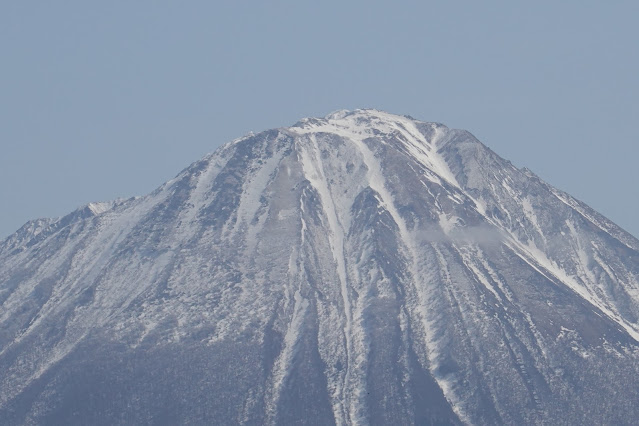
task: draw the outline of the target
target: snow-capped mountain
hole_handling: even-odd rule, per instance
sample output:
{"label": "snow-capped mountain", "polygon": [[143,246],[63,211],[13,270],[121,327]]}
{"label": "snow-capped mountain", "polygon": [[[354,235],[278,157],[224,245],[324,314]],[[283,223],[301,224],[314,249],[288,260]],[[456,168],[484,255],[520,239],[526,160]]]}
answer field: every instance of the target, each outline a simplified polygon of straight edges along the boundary
{"label": "snow-capped mountain", "polygon": [[61,219],[33,220],[0,244],[0,424],[496,424],[625,424],[637,421],[639,408],[639,241],[582,203],[496,155],[467,132],[375,110],[344,111],[234,140],[197,162],[147,196],[86,206]]}

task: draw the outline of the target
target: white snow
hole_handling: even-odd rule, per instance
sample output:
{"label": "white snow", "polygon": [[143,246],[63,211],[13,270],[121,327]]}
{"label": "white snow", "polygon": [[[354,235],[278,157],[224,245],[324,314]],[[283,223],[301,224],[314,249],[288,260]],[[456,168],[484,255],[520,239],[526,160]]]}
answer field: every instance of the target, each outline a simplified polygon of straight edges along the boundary
{"label": "white snow", "polygon": [[290,324],[284,337],[283,348],[276,360],[271,379],[272,385],[269,389],[267,400],[267,418],[269,424],[274,424],[275,420],[277,403],[279,399],[284,382],[291,371],[295,352],[295,348],[302,333],[302,329],[304,321],[309,304],[308,300],[304,299],[298,289],[294,296],[294,310]]}
{"label": "white snow", "polygon": [[537,233],[541,238],[546,244],[546,239],[543,231],[540,225],[536,214],[533,208],[529,197],[524,197],[522,200],[522,205],[523,211],[526,217],[533,226]]}
{"label": "white snow", "polygon": [[[345,110],[331,114],[319,125],[306,123],[303,128],[288,129],[301,135],[308,135],[313,142],[311,150],[303,149],[302,161],[307,178],[318,191],[329,222],[329,237],[339,272],[346,315],[348,319],[345,329],[349,351],[353,351],[352,339],[358,339],[358,334],[352,330],[354,320],[349,298],[343,259],[344,229],[335,212],[338,210],[343,223],[348,221],[348,206],[336,206],[323,174],[315,134],[320,133],[332,133],[355,145],[360,154],[367,169],[365,183],[379,195],[382,207],[390,214],[400,231],[400,238],[408,252],[406,256],[410,261],[410,271],[415,283],[420,298],[421,316],[427,336],[434,334],[430,329],[432,320],[429,320],[427,286],[419,280],[422,275],[417,266],[418,250],[413,231],[409,229],[395,205],[394,198],[386,187],[384,174],[380,162],[363,140],[374,135],[371,131],[371,120],[375,128],[387,134],[400,134],[409,153],[424,166],[424,176],[438,183],[445,181],[459,189],[459,185],[443,159],[436,151],[436,143],[443,135],[442,129],[434,127],[435,137],[429,142],[416,128],[412,120],[377,111],[366,110],[350,115]],[[342,393],[346,391],[348,384],[354,380],[360,384],[351,390],[352,395],[365,395],[362,381],[353,379],[357,374],[351,371],[351,366],[355,361],[356,355],[348,354],[349,364]],[[436,340],[428,337],[429,363],[434,366],[438,366]],[[451,394],[452,384],[446,383],[447,378],[435,377],[448,400],[454,400],[455,396]],[[359,418],[363,403],[356,400],[350,405],[348,417],[353,421]],[[461,417],[461,404],[454,404],[457,412]],[[447,221],[443,225],[449,228],[454,224]],[[338,419],[337,407],[334,407]]]}
{"label": "white snow", "polygon": [[481,250],[476,247],[472,248],[469,246],[465,246],[457,249],[457,250],[468,270],[472,272],[477,281],[484,285],[495,297],[499,302],[503,304],[503,301],[500,295],[495,289],[492,284],[490,277],[487,277],[484,273],[475,263],[477,260],[486,262],[482,255]]}
{"label": "white snow", "polygon": [[112,208],[114,203],[112,202],[93,202],[95,203],[90,203],[86,206],[96,215],[99,215]]}
{"label": "white snow", "polygon": [[632,250],[638,250],[639,248],[625,238],[613,231],[609,225],[599,220],[589,213],[574,199],[562,193],[554,188],[550,188],[552,192],[557,198],[590,222],[608,234],[612,236]]}
{"label": "white snow", "polygon": [[513,237],[506,244],[525,261],[536,270],[553,282],[565,285],[584,299],[600,310],[609,318],[621,326],[633,339],[639,343],[639,331],[636,325],[630,323],[621,317],[610,307],[598,300],[597,296],[591,293],[560,267],[552,261],[540,250],[533,244],[526,246],[521,243]]}
{"label": "white snow", "polygon": [[[86,229],[74,228],[55,256],[29,264],[30,250],[7,260],[6,270],[20,264],[34,268],[34,276],[17,287],[2,305],[0,324],[10,321],[39,283],[56,275],[65,267],[66,274],[29,325],[0,351],[0,355],[38,331],[38,327],[59,312],[74,308],[63,339],[55,347],[45,350],[26,368],[22,363],[3,379],[0,388],[22,389],[71,352],[92,327],[109,324],[116,336],[133,335],[140,344],[169,314],[177,325],[166,337],[166,342],[178,342],[192,325],[213,324],[215,331],[203,341],[214,345],[277,317],[274,328],[283,335],[283,345],[274,362],[262,401],[259,390],[253,389],[245,404],[266,404],[268,422],[275,422],[278,402],[295,367],[297,349],[311,317],[317,320],[320,357],[325,363],[326,384],[337,424],[366,424],[370,350],[367,310],[374,300],[393,299],[396,295],[383,270],[369,265],[376,248],[363,247],[358,258],[348,256],[355,238],[374,239],[373,229],[351,238],[352,208],[355,197],[367,187],[374,191],[379,205],[377,213],[390,216],[397,227],[401,261],[405,261],[406,293],[398,319],[402,338],[398,361],[402,384],[410,385],[409,342],[419,361],[432,375],[462,422],[470,422],[464,402],[464,377],[459,373],[438,373],[450,349],[447,317],[440,309],[444,299],[460,306],[461,324],[471,325],[480,336],[489,322],[503,320],[489,316],[477,318],[477,312],[462,288],[470,275],[472,288],[486,288],[480,295],[508,311],[518,303],[507,282],[491,264],[490,250],[463,235],[466,217],[461,214],[472,200],[483,217],[471,216],[497,232],[501,241],[528,264],[557,285],[568,287],[639,341],[639,326],[625,319],[606,295],[601,279],[609,279],[623,287],[633,301],[639,300],[639,284],[631,272],[605,260],[607,256],[572,219],[562,224],[569,269],[549,255],[544,216],[537,207],[542,200],[517,193],[517,183],[508,177],[483,189],[504,195],[521,207],[501,222],[486,215],[487,205],[495,202],[489,195],[472,197],[458,182],[440,151],[451,138],[447,128],[373,110],[338,111],[322,119],[302,120],[300,126],[281,130],[281,134],[295,136],[294,149],[259,155],[246,171],[239,202],[223,229],[222,243],[243,242],[236,264],[228,266],[212,230],[199,228],[199,214],[213,199],[214,180],[233,153],[233,143],[219,153],[205,157],[206,165],[191,176],[189,197],[177,214],[176,226],[161,229],[162,240],[146,252],[131,254],[131,261],[111,272],[108,267],[113,255],[154,208],[172,197],[172,184],[185,175],[169,181],[153,195],[115,206],[111,203],[92,203],[87,206],[94,215]],[[402,199],[377,148],[385,148],[399,144],[400,152],[411,158],[408,165],[435,201],[428,226],[411,221],[398,204]],[[165,282],[171,297],[166,302],[144,303],[128,318],[129,308],[165,270],[175,268]],[[320,259],[318,266],[327,282],[313,283],[326,293],[314,300],[306,288],[306,252],[311,245]],[[264,229],[288,238],[282,247],[263,247],[273,257],[256,266],[249,266],[261,249]],[[318,196],[322,211],[305,212],[304,197],[294,190],[306,178]],[[557,192],[554,196],[605,232],[610,232],[610,226],[593,216],[575,201]],[[531,344],[545,355],[544,339],[527,312],[520,323],[532,331]],[[525,241],[504,223],[522,223],[526,217],[536,237]],[[96,283],[95,298],[88,306],[70,307],[82,290]],[[198,248],[203,257],[188,256],[191,242],[203,232]],[[276,194],[275,181],[286,180],[288,195]],[[437,241],[427,241],[419,236],[436,229]],[[242,277],[236,287],[226,284],[233,272]],[[525,369],[521,356],[515,352],[514,368]],[[318,237],[315,214],[324,222]],[[454,212],[444,210],[450,199],[454,204]],[[418,128],[431,125],[426,137]],[[582,356],[589,356],[579,345],[574,348]],[[179,255],[183,261],[175,266],[171,262]],[[0,283],[8,274],[0,271]],[[6,395],[0,391],[0,406]],[[269,199],[265,209],[262,197]]]}
{"label": "white snow", "polygon": [[[318,193],[320,197],[325,216],[328,221],[328,236],[334,259],[337,266],[337,273],[339,278],[345,319],[344,334],[346,340],[347,362],[346,372],[344,376],[344,382],[340,391],[342,400],[346,399],[346,387],[350,381],[351,367],[353,362],[352,351],[352,326],[353,320],[344,255],[344,231],[337,215],[337,208],[333,200],[322,165],[321,155],[317,146],[316,135],[309,135],[310,143],[303,145],[300,150],[302,166],[305,176]],[[341,409],[334,400],[334,410],[338,413]]]}

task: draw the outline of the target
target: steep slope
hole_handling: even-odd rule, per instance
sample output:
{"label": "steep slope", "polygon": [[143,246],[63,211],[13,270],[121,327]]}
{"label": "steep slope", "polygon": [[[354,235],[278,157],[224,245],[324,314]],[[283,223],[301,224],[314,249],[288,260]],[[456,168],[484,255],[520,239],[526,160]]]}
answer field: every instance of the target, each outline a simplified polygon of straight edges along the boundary
{"label": "steep slope", "polygon": [[178,176],[145,197],[90,205],[62,219],[32,221],[0,245],[0,419],[3,424],[44,423],[76,424],[187,423],[305,424],[522,423],[582,424],[631,423],[639,413],[639,242],[585,205],[497,156],[468,133],[374,110],[343,111],[233,141],[181,172]]}

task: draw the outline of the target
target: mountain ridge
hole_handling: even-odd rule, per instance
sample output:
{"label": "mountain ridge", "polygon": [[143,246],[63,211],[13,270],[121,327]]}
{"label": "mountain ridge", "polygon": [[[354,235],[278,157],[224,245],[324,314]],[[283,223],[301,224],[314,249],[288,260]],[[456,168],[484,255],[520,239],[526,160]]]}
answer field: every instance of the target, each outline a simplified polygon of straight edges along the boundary
{"label": "mountain ridge", "polygon": [[[627,423],[636,413],[631,403],[637,391],[605,404],[590,388],[612,395],[639,381],[639,242],[592,209],[498,156],[466,131],[373,110],[335,111],[322,119],[306,118],[291,126],[239,137],[196,162],[147,196],[85,206],[59,220],[32,221],[0,244],[0,368],[0,417],[9,423],[71,421],[69,406],[84,420],[96,423],[150,422],[170,408],[166,423],[195,422],[224,417],[230,423],[310,422],[319,418],[339,424],[388,422],[513,423],[594,423],[605,418]],[[90,380],[101,384],[115,402],[106,406]],[[87,353],[111,366],[112,377],[95,375],[103,369]],[[157,365],[174,384],[152,374]],[[170,400],[174,388],[190,397]],[[139,407],[127,407],[127,397],[140,401]],[[126,378],[133,373],[144,378],[138,383]],[[218,402],[204,397],[210,393],[222,395]],[[71,401],[82,393],[86,406]],[[189,351],[189,364],[179,361]]]}

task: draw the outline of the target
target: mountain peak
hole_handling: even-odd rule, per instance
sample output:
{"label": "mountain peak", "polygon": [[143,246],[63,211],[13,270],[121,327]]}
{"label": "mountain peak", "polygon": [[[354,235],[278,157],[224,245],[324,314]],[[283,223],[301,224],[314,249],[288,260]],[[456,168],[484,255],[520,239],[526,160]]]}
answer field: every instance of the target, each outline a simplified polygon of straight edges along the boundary
{"label": "mountain peak", "polygon": [[337,111],[322,118],[307,118],[290,127],[248,135],[220,147],[147,196],[110,203],[92,203],[61,219],[34,221],[0,245],[0,424],[51,423],[153,423],[166,413],[167,423],[207,423],[304,424],[317,420],[331,424],[494,423],[533,424],[632,423],[639,415],[639,252],[639,242],[587,206],[498,156],[467,132],[378,110]]}
{"label": "mountain peak", "polygon": [[385,132],[389,132],[396,131],[397,127],[410,127],[427,125],[436,128],[448,129],[447,127],[439,123],[430,123],[417,120],[409,116],[392,114],[378,109],[357,109],[353,110],[339,110],[329,113],[323,118],[304,118],[291,127],[312,128],[320,128],[327,125],[337,128],[348,128],[362,130],[368,130],[368,134],[375,130]]}

